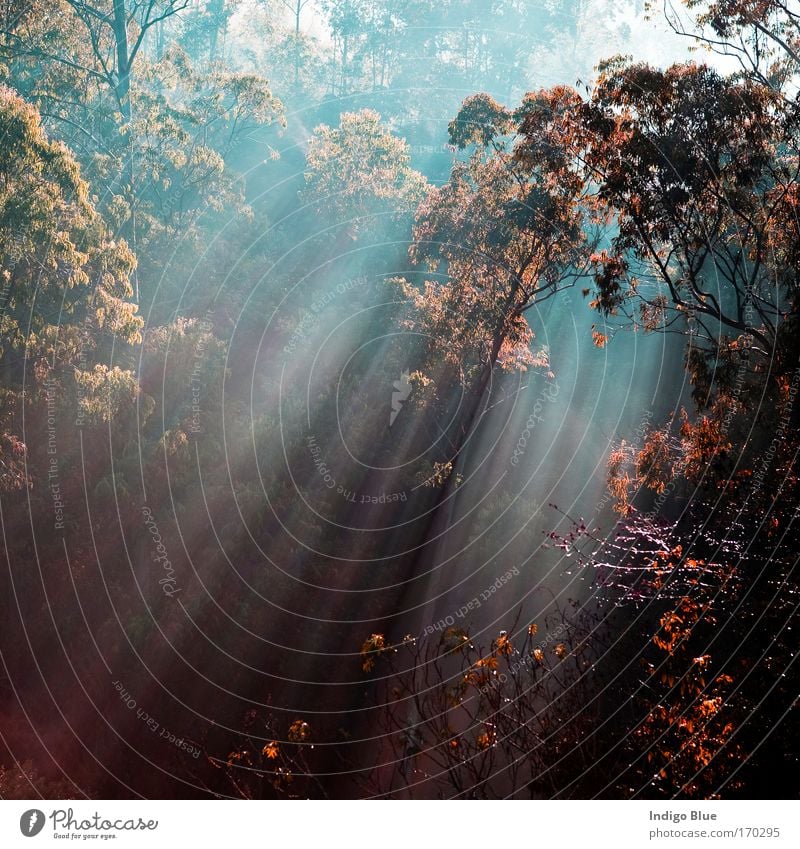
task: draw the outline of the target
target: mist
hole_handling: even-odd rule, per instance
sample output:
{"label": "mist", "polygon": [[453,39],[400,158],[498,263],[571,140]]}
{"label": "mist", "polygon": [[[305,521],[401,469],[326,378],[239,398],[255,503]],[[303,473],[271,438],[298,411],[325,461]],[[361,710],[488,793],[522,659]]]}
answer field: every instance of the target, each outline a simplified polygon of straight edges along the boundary
{"label": "mist", "polygon": [[[256,0],[134,4],[122,30],[77,0],[41,0],[28,9],[10,2],[2,43],[2,144],[10,160],[2,197],[2,426],[0,500],[5,546],[1,795],[60,798],[482,798],[715,793],[727,780],[699,761],[652,773],[625,746],[654,747],[661,730],[641,678],[661,668],[669,610],[707,589],[728,628],[743,578],[723,570],[747,558],[772,488],[731,491],[784,416],[793,423],[791,322],[796,311],[785,223],[770,218],[758,240],[738,217],[721,225],[708,197],[757,197],[769,180],[742,169],[715,195],[698,177],[716,156],[709,183],[755,144],[748,128],[765,122],[753,172],[778,173],[780,105],[745,88],[769,85],[717,50],[691,15],[626,0]],[[696,609],[695,661],[710,644],[702,597]],[[682,594],[684,572],[700,563],[710,574]],[[739,752],[725,729],[707,751]],[[748,371],[734,357],[744,348],[765,360]],[[776,473],[793,482],[792,464],[775,449]],[[698,705],[716,697],[705,680],[691,692]],[[657,680],[671,696],[679,671]],[[781,690],[768,708],[776,716],[787,699]],[[775,557],[790,572],[789,542]],[[726,676],[738,659],[725,656],[718,673]],[[708,777],[687,790],[694,769]]]}

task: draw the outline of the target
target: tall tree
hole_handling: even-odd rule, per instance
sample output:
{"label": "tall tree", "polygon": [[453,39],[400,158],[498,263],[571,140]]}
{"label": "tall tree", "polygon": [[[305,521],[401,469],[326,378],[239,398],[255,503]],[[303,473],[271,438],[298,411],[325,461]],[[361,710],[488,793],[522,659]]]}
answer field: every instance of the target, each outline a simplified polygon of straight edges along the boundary
{"label": "tall tree", "polygon": [[303,11],[311,0],[280,0],[281,4],[288,10],[292,17],[293,27],[293,52],[294,86],[296,90],[299,86],[300,78],[300,67],[302,58],[301,17]]}
{"label": "tall tree", "polygon": [[387,216],[408,215],[422,198],[427,187],[424,177],[412,168],[409,147],[405,141],[393,135],[381,121],[380,115],[375,110],[365,109],[358,112],[342,113],[339,128],[324,126],[317,127],[309,143],[305,176],[306,186],[303,197],[335,224],[353,235],[374,231]]}
{"label": "tall tree", "polygon": [[779,340],[783,320],[798,300],[797,278],[800,256],[795,249],[798,176],[795,111],[785,111],[773,90],[752,81],[727,79],[706,66],[678,65],[664,71],[642,64],[614,63],[607,65],[589,104],[580,110],[580,133],[585,133],[585,176],[598,184],[598,199],[615,219],[617,230],[609,251],[595,255],[597,295],[592,305],[606,314],[623,314],[638,327],[685,332],[696,342],[691,364],[700,371],[704,360],[718,364],[745,346],[763,363],[781,355]]}
{"label": "tall tree", "polygon": [[119,132],[127,138],[128,148],[124,167],[117,188],[127,199],[130,213],[123,226],[123,234],[136,246],[135,155],[133,135],[126,130],[132,119],[132,101],[131,94],[135,66],[150,31],[187,7],[189,0],[101,0],[100,4],[80,0],[63,0],[64,8],[71,13],[70,19],[62,25],[63,31],[76,26],[85,34],[85,41],[78,43],[73,51],[57,48],[58,41],[43,38],[29,44],[16,26],[2,32],[4,39],[12,44],[12,50],[37,62],[51,63],[78,74],[78,82],[84,85],[93,81],[103,94],[112,96],[113,109],[106,112],[108,116],[114,118]]}
{"label": "tall tree", "polygon": [[71,27],[76,27],[84,34],[83,49],[79,55],[70,55],[56,39],[40,38],[30,43],[19,29],[25,18],[21,13],[6,15],[2,34],[7,43],[7,48],[19,55],[27,55],[39,61],[53,62],[73,69],[102,84],[112,96],[123,122],[131,119],[131,88],[135,65],[150,31],[166,20],[186,9],[191,0],[101,0],[97,4],[80,0],[57,0],[56,5],[72,15],[71,20],[61,23],[65,35]]}
{"label": "tall tree", "polygon": [[0,450],[0,477],[3,487],[22,485],[27,478],[15,460],[24,455],[24,447],[13,435],[20,404],[42,392],[47,381],[70,388],[72,396],[110,416],[116,392],[136,393],[133,374],[99,365],[91,369],[92,354],[107,336],[123,343],[138,343],[143,323],[132,300],[130,278],[136,261],[124,241],[113,241],[89,200],[89,190],[71,153],[61,144],[47,139],[36,110],[7,89],[0,89],[0,133],[7,153],[0,165],[0,370],[2,381],[3,409],[0,431],[13,450]]}
{"label": "tall tree", "polygon": [[[426,283],[422,292],[405,287],[414,305],[409,325],[430,335],[432,341],[419,370],[435,383],[444,363],[454,368],[467,400],[453,432],[447,435],[451,448],[444,462],[451,471],[475,426],[495,369],[524,370],[532,366],[548,370],[547,353],[531,351],[532,335],[525,313],[575,282],[585,271],[593,237],[585,225],[588,195],[582,179],[572,171],[572,149],[562,141],[561,114],[574,108],[579,97],[566,88],[533,92],[513,114],[485,94],[468,98],[449,129],[451,142],[458,149],[471,150],[468,160],[455,163],[448,183],[431,191],[417,212],[411,256],[446,279]],[[525,132],[517,137],[515,130],[521,124]]]}

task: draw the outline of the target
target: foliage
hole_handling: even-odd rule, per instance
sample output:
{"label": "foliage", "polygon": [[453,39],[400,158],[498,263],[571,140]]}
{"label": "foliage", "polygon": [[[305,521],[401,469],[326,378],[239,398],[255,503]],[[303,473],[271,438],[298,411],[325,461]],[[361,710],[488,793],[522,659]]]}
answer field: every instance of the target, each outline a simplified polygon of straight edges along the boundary
{"label": "foliage", "polygon": [[309,144],[303,198],[316,209],[320,210],[334,226],[344,226],[355,235],[381,228],[383,217],[408,215],[425,193],[426,180],[411,168],[407,142],[393,135],[381,122],[380,114],[367,108],[356,113],[342,112],[339,128],[323,126],[317,128]]}
{"label": "foliage", "polygon": [[312,727],[302,719],[296,719],[289,724],[283,739],[275,733],[280,725],[274,716],[260,714],[253,709],[247,711],[242,722],[243,732],[225,759],[211,755],[206,748],[204,753],[207,764],[214,770],[221,771],[235,796],[246,799],[281,798],[305,798],[316,781],[309,762],[313,757]]}
{"label": "foliage", "polygon": [[[616,678],[616,686],[629,687],[634,711],[626,730],[610,749],[620,749],[607,785],[621,795],[711,798],[734,794],[745,785],[746,767],[757,770],[781,755],[770,744],[753,765],[753,751],[763,744],[764,717],[779,714],[793,702],[792,685],[778,684],[767,708],[761,687],[776,669],[787,668],[793,653],[785,628],[796,621],[796,602],[800,589],[792,572],[796,531],[782,507],[775,509],[775,522],[768,527],[734,495],[729,503],[697,501],[680,521],[672,523],[631,509],[607,538],[574,519],[567,535],[551,533],[552,543],[576,559],[598,584],[602,598],[624,613],[631,650]],[[773,634],[758,630],[755,626],[764,616],[779,624]],[[794,493],[798,476],[793,471],[789,485]]]}
{"label": "foliage", "polygon": [[[409,636],[397,645],[388,645],[383,635],[373,635],[365,644],[381,643],[378,661],[382,680],[376,702],[382,706],[380,725],[389,745],[385,758],[394,766],[387,772],[378,768],[372,775],[370,791],[395,797],[414,796],[466,798],[546,797],[564,786],[577,764],[591,762],[595,741],[583,741],[595,719],[588,693],[595,684],[590,672],[599,654],[603,639],[591,612],[572,602],[567,610],[555,609],[540,629],[536,623],[499,633],[485,647],[459,627],[451,627],[436,636],[417,640]],[[544,705],[556,706],[556,710],[543,710]],[[364,663],[366,673],[374,670]]]}
{"label": "foliage", "polygon": [[[7,560],[0,574],[2,689],[5,736],[0,797],[145,794],[271,798],[384,793],[395,796],[599,796],[706,797],[790,790],[771,759],[796,774],[796,751],[760,734],[764,725],[797,737],[795,656],[800,357],[797,74],[800,32],[794,8],[778,0],[686,0],[701,42],[740,61],[737,75],[689,62],[662,69],[618,56],[605,62],[585,94],[562,84],[521,94],[548,54],[578,54],[590,25],[601,34],[612,24],[588,20],[587,4],[573,0],[323,0],[330,37],[316,38],[307,0],[97,0],[4,0],[0,4],[0,514]],[[498,444],[492,409],[556,366],[533,332],[550,328],[545,302],[572,309],[563,292],[583,278],[598,324],[586,323],[587,349],[613,373],[616,329],[672,334],[693,391],[670,421],[649,421],[635,440],[614,443],[607,461],[609,490],[620,517],[609,536],[579,519],[545,541],[595,596],[595,604],[547,604],[533,622],[513,622],[501,633],[479,632],[480,618],[425,638],[389,639],[407,628],[436,556],[452,546],[453,570],[533,558],[528,522],[541,511],[541,477],[519,498],[504,475],[470,504],[469,486],[489,481],[486,463],[472,479],[468,444]],[[63,646],[83,692],[53,708],[39,686],[64,681]],[[109,665],[144,702],[157,696],[158,717],[132,709],[107,687]],[[325,709],[308,721],[286,705],[315,704],[324,685]],[[153,669],[169,692],[143,685]],[[356,789],[344,766],[370,779]]]}
{"label": "foliage", "polygon": [[668,19],[676,31],[687,35],[687,29],[701,40],[710,50],[735,59],[744,73],[755,78],[762,84],[779,91],[794,86],[792,78],[800,62],[800,15],[790,2],[782,0],[683,0],[694,19],[687,28],[676,14],[669,15]]}
{"label": "foliage", "polygon": [[779,105],[769,91],[750,82],[727,80],[705,66],[683,65],[661,71],[642,64],[628,66],[614,61],[607,65],[589,104],[582,110],[580,130],[586,134],[585,168],[598,187],[598,198],[614,216],[618,230],[608,254],[595,255],[597,295],[593,305],[606,314],[622,313],[633,325],[682,330],[706,346],[710,358],[724,357],[729,346],[746,345],[761,359],[771,357],[781,317],[795,300],[796,263],[790,252],[775,250],[776,240],[782,241],[788,208],[794,204],[797,170],[789,147],[795,119],[791,114],[774,114]]}
{"label": "foliage", "polygon": [[[83,343],[92,344],[94,329],[105,328],[127,342],[137,342],[142,323],[127,300],[132,294],[129,278],[136,262],[124,242],[111,241],[89,200],[88,188],[71,153],[60,143],[47,139],[36,111],[8,90],[0,91],[0,131],[6,152],[0,171],[2,190],[0,194],[0,244],[4,298],[2,317],[3,352],[26,345],[35,352],[46,350],[48,330],[58,324],[78,324],[84,319]],[[26,341],[24,329],[32,334]]]}
{"label": "foliage", "polygon": [[[418,289],[402,279],[397,282],[408,307],[402,326],[427,339],[415,371],[427,381],[424,398],[446,397],[445,385],[458,385],[466,396],[463,412],[447,437],[453,451],[441,462],[452,467],[480,417],[479,411],[496,370],[519,371],[535,368],[550,371],[547,350],[532,350],[533,335],[525,313],[570,286],[583,274],[594,236],[586,221],[586,194],[582,181],[572,174],[569,151],[554,147],[559,134],[558,113],[576,102],[571,92],[560,88],[530,94],[517,112],[511,114],[485,95],[468,98],[448,129],[454,147],[470,150],[467,161],[455,161],[448,182],[431,190],[416,212],[410,257],[444,279],[428,280]],[[543,157],[530,141],[534,135],[551,150]],[[516,140],[510,131],[521,123],[525,133]],[[452,411],[445,406],[440,419],[452,419]]]}

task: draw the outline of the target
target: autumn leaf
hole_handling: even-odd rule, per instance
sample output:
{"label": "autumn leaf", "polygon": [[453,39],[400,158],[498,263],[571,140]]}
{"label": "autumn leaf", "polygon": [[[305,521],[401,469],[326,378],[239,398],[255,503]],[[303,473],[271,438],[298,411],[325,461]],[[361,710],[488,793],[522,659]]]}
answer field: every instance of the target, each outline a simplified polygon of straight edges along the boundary
{"label": "autumn leaf", "polygon": [[489,728],[476,738],[476,743],[479,749],[485,750],[493,746],[496,740],[496,734],[494,730]]}
{"label": "autumn leaf", "polygon": [[290,725],[288,733],[288,739],[293,742],[303,742],[309,739],[311,732],[310,726],[307,722],[297,719]]}
{"label": "autumn leaf", "polygon": [[363,644],[360,652],[362,659],[362,670],[368,673],[374,668],[377,656],[386,649],[386,640],[384,635],[380,634],[373,634],[367,638]]}
{"label": "autumn leaf", "polygon": [[508,637],[507,633],[503,631],[498,637],[496,643],[496,651],[499,653],[507,656],[513,652],[513,646]]}

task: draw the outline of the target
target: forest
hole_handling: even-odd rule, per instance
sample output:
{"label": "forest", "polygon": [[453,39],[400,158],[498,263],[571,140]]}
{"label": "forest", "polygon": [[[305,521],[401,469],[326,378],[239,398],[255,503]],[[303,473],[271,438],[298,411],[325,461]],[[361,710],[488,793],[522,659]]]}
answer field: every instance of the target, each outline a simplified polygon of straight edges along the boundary
{"label": "forest", "polygon": [[800,793],[800,676],[797,671],[800,528],[800,6],[793,0],[0,0],[0,799],[789,799]]}

